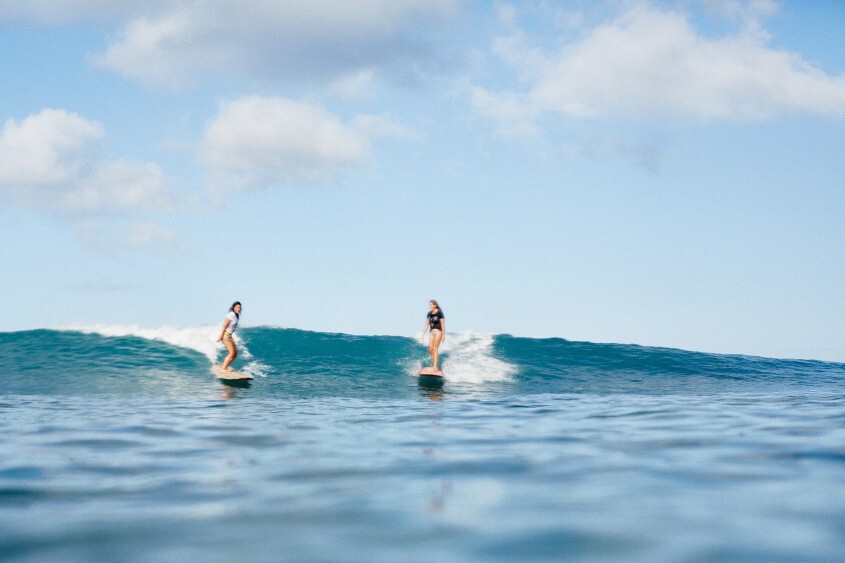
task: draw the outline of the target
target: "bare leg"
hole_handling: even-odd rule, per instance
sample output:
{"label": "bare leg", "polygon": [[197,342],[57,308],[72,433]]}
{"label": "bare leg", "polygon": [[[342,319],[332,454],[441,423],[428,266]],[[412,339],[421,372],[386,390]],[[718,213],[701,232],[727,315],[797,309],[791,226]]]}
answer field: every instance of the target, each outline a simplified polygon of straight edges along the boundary
{"label": "bare leg", "polygon": [[224,345],[227,349],[228,353],[222,365],[222,370],[229,370],[229,366],[236,358],[238,354],[236,345],[233,338],[230,336],[224,336],[223,341]]}
{"label": "bare leg", "polygon": [[431,331],[429,341],[429,353],[433,362],[433,366],[435,370],[439,370],[439,349],[440,343],[442,339],[442,334],[440,330],[436,329]]}

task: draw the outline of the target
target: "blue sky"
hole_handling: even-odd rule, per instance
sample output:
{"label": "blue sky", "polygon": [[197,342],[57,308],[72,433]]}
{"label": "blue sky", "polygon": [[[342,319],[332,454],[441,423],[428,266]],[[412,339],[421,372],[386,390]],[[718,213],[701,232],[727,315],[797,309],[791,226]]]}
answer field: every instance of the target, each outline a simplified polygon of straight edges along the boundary
{"label": "blue sky", "polygon": [[0,1],[0,118],[0,219],[5,228],[0,289],[11,304],[3,330],[89,325],[192,326],[219,323],[232,300],[244,302],[244,323],[368,334],[412,334],[421,328],[428,298],[441,301],[451,330],[677,347],[706,351],[845,361],[845,158],[845,4],[836,2],[707,1],[647,2],[464,2],[457,0],[367,0],[347,3],[244,0],[114,2],[103,0]]}

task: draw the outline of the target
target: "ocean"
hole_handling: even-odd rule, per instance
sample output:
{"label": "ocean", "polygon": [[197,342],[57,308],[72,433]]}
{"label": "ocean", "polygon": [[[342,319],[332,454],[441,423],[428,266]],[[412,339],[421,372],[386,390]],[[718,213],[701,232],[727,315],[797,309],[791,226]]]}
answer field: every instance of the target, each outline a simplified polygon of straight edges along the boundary
{"label": "ocean", "polygon": [[699,353],[673,349],[469,333],[449,334],[442,350],[445,381],[434,385],[415,376],[428,357],[425,346],[411,337],[334,334],[268,327],[243,328],[237,332],[241,354],[234,366],[256,376],[250,383],[228,384],[214,379],[209,367],[223,355],[214,343],[217,327],[143,329],[134,326],[0,332],[0,560],[16,561],[845,561],[845,364]]}

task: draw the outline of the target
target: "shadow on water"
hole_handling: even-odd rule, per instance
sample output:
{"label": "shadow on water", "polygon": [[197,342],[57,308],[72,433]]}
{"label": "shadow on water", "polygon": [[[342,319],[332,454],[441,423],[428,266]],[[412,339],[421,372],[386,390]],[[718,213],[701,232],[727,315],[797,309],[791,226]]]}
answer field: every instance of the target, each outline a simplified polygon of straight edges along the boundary
{"label": "shadow on water", "polygon": [[422,396],[434,401],[441,401],[444,397],[443,386],[444,388],[444,382],[443,378],[435,377],[428,377],[422,376],[418,378],[418,387]]}
{"label": "shadow on water", "polygon": [[220,398],[224,400],[230,400],[237,399],[241,390],[244,389],[249,389],[251,386],[251,382],[247,380],[219,380],[221,392]]}
{"label": "shadow on water", "polygon": [[247,389],[251,387],[251,380],[235,380],[219,379],[220,383],[225,386],[242,389],[245,388]]}

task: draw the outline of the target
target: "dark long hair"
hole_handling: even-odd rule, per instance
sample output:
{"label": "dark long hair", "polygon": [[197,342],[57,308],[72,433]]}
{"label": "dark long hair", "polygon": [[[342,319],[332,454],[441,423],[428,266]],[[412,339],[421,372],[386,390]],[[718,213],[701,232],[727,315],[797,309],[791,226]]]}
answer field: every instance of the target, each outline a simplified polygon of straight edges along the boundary
{"label": "dark long hair", "polygon": [[[234,310],[235,306],[240,305],[242,304],[238,301],[235,301],[230,308],[230,312],[234,312]],[[235,313],[237,318],[239,319],[239,315],[236,311]]]}

